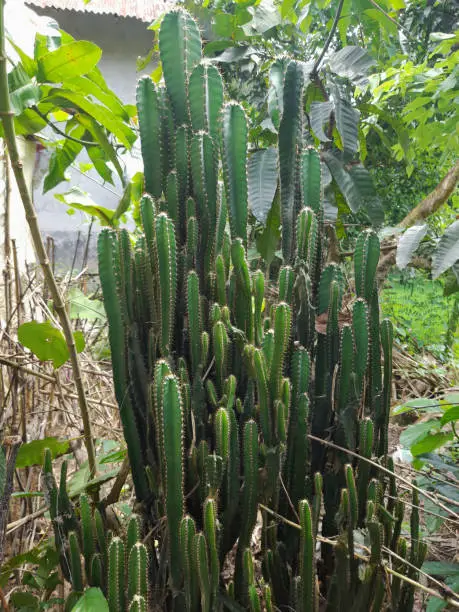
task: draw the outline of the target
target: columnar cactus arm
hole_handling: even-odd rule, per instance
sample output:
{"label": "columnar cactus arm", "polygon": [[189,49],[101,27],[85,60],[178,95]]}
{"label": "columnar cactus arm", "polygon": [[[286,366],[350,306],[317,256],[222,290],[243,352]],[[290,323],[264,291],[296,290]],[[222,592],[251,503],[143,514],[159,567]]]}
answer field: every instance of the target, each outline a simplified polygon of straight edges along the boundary
{"label": "columnar cactus arm", "polygon": [[283,113],[279,129],[280,192],[281,197],[282,235],[282,250],[285,263],[292,263],[296,215],[295,196],[295,183],[298,171],[299,159],[298,153],[300,145],[302,122],[302,106],[301,102],[304,84],[304,73],[301,65],[292,60],[287,67],[284,84],[284,103]]}
{"label": "columnar cactus arm", "polygon": [[161,116],[160,101],[157,93],[155,84],[150,77],[143,77],[138,81],[136,95],[142,156],[144,165],[145,187],[145,191],[155,198],[160,198],[162,191],[161,136]]}
{"label": "columnar cactus arm", "polygon": [[312,147],[308,147],[302,151],[301,160],[301,186],[303,202],[303,206],[312,209],[316,214],[320,211],[322,204],[321,166],[320,157],[318,151]]}
{"label": "columnar cactus arm", "polygon": [[108,579],[108,600],[110,612],[124,612],[125,608],[125,585],[124,581],[125,559],[125,548],[123,542],[120,537],[116,537],[111,540],[108,554],[109,558]]}
{"label": "columnar cactus arm", "polygon": [[161,322],[161,328],[160,349],[163,357],[168,357],[172,349],[172,333],[175,317],[177,274],[176,246],[174,226],[172,222],[165,213],[160,213],[155,220],[155,230],[157,254],[157,260],[159,283],[159,291]]}
{"label": "columnar cactus arm", "polygon": [[219,130],[218,122],[221,109],[223,102],[223,82],[220,74],[217,68],[210,64],[201,63],[194,68],[189,79],[189,103],[192,127],[195,132],[202,131],[207,131],[216,143]]}
{"label": "columnar cactus arm", "polygon": [[181,585],[182,573],[180,547],[180,523],[183,517],[184,500],[183,487],[183,420],[181,399],[178,380],[175,376],[169,375],[164,378],[162,387],[163,427],[163,440],[165,464],[165,474],[166,512],[167,518],[170,556],[169,561],[173,588],[178,590]]}
{"label": "columnar cactus arm", "polygon": [[189,122],[188,95],[188,80],[192,70],[201,58],[201,41],[198,26],[187,12],[180,10],[168,12],[161,23],[159,40],[160,54],[167,89],[174,110],[176,125],[181,125]]}
{"label": "columnar cactus arm", "polygon": [[315,540],[313,532],[313,526],[312,513],[308,501],[304,499],[299,502],[299,515],[301,531],[300,534],[300,570],[301,584],[300,607],[301,612],[315,612],[317,608],[316,579],[315,572],[315,556],[314,552],[315,546]]}
{"label": "columnar cactus arm", "polygon": [[248,134],[246,117],[244,111],[240,105],[233,103],[229,103],[223,106],[221,114],[221,135],[223,175],[227,199],[232,241],[236,238],[241,238],[245,246],[247,242],[248,197],[247,182],[247,169],[246,165],[247,155],[247,138]]}

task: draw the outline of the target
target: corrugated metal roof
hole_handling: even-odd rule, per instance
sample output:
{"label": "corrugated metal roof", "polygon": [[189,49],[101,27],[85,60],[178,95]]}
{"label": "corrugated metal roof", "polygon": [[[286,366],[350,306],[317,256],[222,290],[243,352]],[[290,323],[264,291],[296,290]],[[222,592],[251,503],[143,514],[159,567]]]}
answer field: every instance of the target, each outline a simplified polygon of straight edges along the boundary
{"label": "corrugated metal roof", "polygon": [[88,12],[98,14],[112,14],[124,17],[133,17],[146,22],[151,22],[175,4],[169,0],[92,0],[86,5],[83,0],[25,0],[26,4],[32,5],[43,8],[52,8],[82,12]]}

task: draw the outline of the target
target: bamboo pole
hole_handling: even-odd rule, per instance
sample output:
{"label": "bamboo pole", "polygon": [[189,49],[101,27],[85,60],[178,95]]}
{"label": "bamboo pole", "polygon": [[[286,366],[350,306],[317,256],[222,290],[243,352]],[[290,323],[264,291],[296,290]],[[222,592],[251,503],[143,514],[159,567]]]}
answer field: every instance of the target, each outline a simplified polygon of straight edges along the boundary
{"label": "bamboo pole", "polygon": [[87,451],[91,476],[95,476],[96,470],[95,449],[92,434],[87,400],[83,383],[79,359],[76,348],[71,325],[62,296],[53,273],[39,229],[35,208],[27,186],[17,145],[13,119],[14,114],[10,107],[5,42],[4,10],[5,0],[0,0],[0,118],[3,124],[4,137],[13,171],[24,208],[36,254],[44,275],[48,287],[68,346],[83,424],[85,444]]}

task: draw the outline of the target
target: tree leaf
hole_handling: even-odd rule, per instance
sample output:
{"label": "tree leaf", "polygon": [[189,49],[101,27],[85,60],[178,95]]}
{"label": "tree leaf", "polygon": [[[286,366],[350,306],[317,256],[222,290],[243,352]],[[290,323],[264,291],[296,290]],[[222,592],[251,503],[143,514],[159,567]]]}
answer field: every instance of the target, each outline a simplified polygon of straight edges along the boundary
{"label": "tree leaf", "polygon": [[324,126],[330,119],[330,115],[333,109],[333,105],[331,101],[317,102],[315,101],[311,103],[310,112],[310,120],[311,128],[317,138],[322,142],[329,142],[330,140],[324,132]]}
{"label": "tree leaf", "polygon": [[38,73],[40,81],[51,82],[61,82],[68,79],[86,74],[92,70],[98,63],[102,54],[102,50],[94,43],[87,41],[74,41],[62,45],[53,51],[46,53],[38,59]]}
{"label": "tree leaf", "polygon": [[346,46],[330,57],[329,66],[332,71],[339,76],[346,77],[354,81],[361,82],[368,72],[370,67],[376,62],[364,49],[357,46]]}
{"label": "tree leaf", "polygon": [[428,398],[419,398],[410,400],[400,405],[394,407],[391,411],[391,416],[397,416],[403,414],[407,412],[411,412],[415,410],[430,413],[440,413],[440,406],[438,401]]}
{"label": "tree leaf", "polygon": [[[137,137],[128,125],[105,106],[91,101],[82,94],[71,91],[67,89],[52,89],[45,98],[41,100],[41,104],[48,103],[52,103],[60,107],[73,106],[83,111],[112,133],[118,140],[128,148],[132,146]],[[71,102],[70,106],[67,102]]]}
{"label": "tree leaf", "polygon": [[90,321],[101,320],[105,320],[106,318],[105,310],[102,302],[98,300],[89,299],[79,288],[74,287],[69,291],[68,301],[70,305],[70,319],[81,319]]}
{"label": "tree leaf", "polygon": [[[55,369],[63,365],[69,359],[69,351],[63,334],[61,330],[53,326],[50,321],[43,322],[32,321],[22,324],[18,329],[18,339],[21,344],[27,348],[42,361],[52,361]],[[74,334],[77,351],[84,350],[84,338],[82,342],[80,335],[83,332],[75,332]]]}
{"label": "tree leaf", "polygon": [[247,46],[234,46],[228,48],[222,53],[218,56],[214,58],[214,61],[224,63],[231,63],[239,61],[248,57],[254,52],[254,48]]}
{"label": "tree leaf", "polygon": [[345,100],[336,94],[333,98],[335,114],[336,126],[342,142],[344,149],[353,153],[357,152],[359,144],[358,137],[358,127],[360,115],[359,111],[353,107]]}
{"label": "tree leaf", "polygon": [[20,115],[25,109],[37,104],[40,99],[41,94],[40,89],[31,79],[22,65],[23,64],[18,64],[8,75],[8,86],[10,94],[10,99],[12,107],[16,115]]}
{"label": "tree leaf", "polygon": [[113,214],[113,220],[117,220],[125,214],[129,208],[131,201],[131,189],[132,185],[130,181],[127,183],[122,196],[119,201],[118,205]]}
{"label": "tree leaf", "polygon": [[400,435],[400,444],[406,448],[411,448],[415,444],[428,435],[430,431],[440,429],[440,423],[439,419],[432,419],[428,421],[417,423],[407,427]]}
{"label": "tree leaf", "polygon": [[454,422],[459,420],[459,406],[454,406],[446,411],[443,415],[440,420],[442,426],[446,424],[454,421]]}
{"label": "tree leaf", "polygon": [[438,433],[424,437],[413,445],[412,445],[410,449],[413,456],[419,455],[421,454],[430,452],[442,446],[443,446],[454,438],[454,434],[451,432],[438,432]]}
{"label": "tree leaf", "polygon": [[286,68],[288,61],[285,59],[280,58],[273,62],[270,68],[269,75],[268,104],[268,111],[272,121],[276,129],[279,130],[280,121],[283,111],[283,86]]}
{"label": "tree leaf", "polygon": [[39,440],[35,440],[21,445],[16,458],[16,468],[23,468],[35,465],[42,465],[45,450],[49,449],[53,459],[67,453],[70,447],[68,440],[59,440],[53,436]]}
{"label": "tree leaf", "polygon": [[361,206],[365,207],[372,223],[377,226],[381,224],[384,218],[384,213],[379,200],[376,195],[372,178],[370,173],[361,165],[352,165],[348,172],[341,160],[331,153],[326,151],[321,154],[332,176],[350,208],[353,212],[357,212]]}
{"label": "tree leaf", "polygon": [[445,231],[439,242],[435,251],[434,252],[432,260],[433,278],[436,279],[445,271],[459,260],[459,220],[452,223]]}
{"label": "tree leaf", "polygon": [[92,587],[87,589],[72,609],[72,612],[109,612],[108,603],[103,594],[100,588]]}
{"label": "tree leaf", "polygon": [[[53,150],[50,160],[47,173],[44,179],[43,189],[43,193],[45,193],[52,189],[66,179],[65,170],[71,165],[83,148],[83,145],[70,140],[66,140],[62,147],[59,147]],[[82,133],[84,133],[84,129],[82,129]]]}
{"label": "tree leaf", "polygon": [[426,223],[421,225],[416,225],[408,228],[400,238],[398,243],[396,257],[396,263],[399,268],[402,269],[406,268],[418,246],[426,234],[429,226]]}
{"label": "tree leaf", "polygon": [[250,157],[248,163],[248,189],[249,205],[254,215],[261,223],[265,224],[270,209],[276,192],[278,176],[278,156],[276,148],[271,148],[255,151]]}
{"label": "tree leaf", "polygon": [[66,193],[60,194],[55,194],[54,197],[68,206],[82,211],[99,219],[103,226],[113,226],[113,217],[114,211],[98,205],[91,200],[88,195],[76,187],[74,187]]}

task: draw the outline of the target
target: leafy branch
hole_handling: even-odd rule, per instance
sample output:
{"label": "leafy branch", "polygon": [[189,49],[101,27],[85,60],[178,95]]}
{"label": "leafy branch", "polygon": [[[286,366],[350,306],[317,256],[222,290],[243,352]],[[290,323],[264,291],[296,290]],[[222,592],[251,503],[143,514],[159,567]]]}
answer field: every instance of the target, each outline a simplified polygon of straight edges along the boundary
{"label": "leafy branch", "polygon": [[60,290],[53,273],[40,232],[35,209],[25,178],[22,162],[19,155],[13,118],[15,114],[11,109],[9,92],[5,43],[4,10],[5,0],[0,0],[0,117],[3,124],[5,142],[27,219],[37,257],[41,266],[54,303],[69,351],[83,424],[85,444],[88,452],[88,459],[91,475],[94,476],[96,472],[96,464],[95,451],[89,415],[89,409],[82,378],[81,369],[71,325]]}

